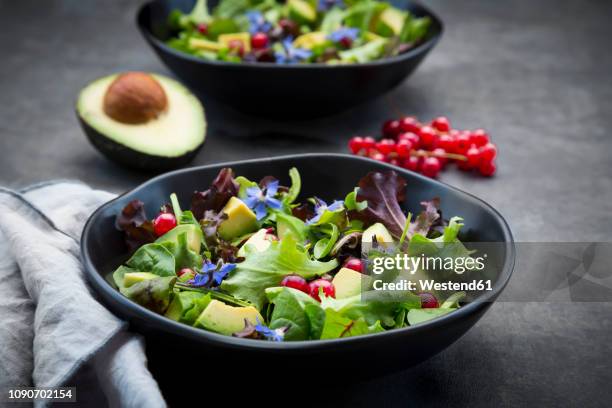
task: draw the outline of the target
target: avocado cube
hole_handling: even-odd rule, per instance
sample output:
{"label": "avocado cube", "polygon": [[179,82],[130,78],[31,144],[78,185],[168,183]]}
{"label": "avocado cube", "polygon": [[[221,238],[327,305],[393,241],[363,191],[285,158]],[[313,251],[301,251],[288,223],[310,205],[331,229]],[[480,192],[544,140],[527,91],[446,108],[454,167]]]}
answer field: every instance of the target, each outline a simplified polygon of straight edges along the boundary
{"label": "avocado cube", "polygon": [[317,18],[317,15],[315,7],[307,1],[301,0],[289,0],[287,4],[288,4],[288,10],[289,18],[301,24],[311,24],[315,22]]}
{"label": "avocado cube", "polygon": [[376,22],[375,29],[376,34],[380,35],[384,37],[390,37],[394,36],[399,35],[403,27],[405,21],[407,17],[404,13],[399,10],[395,8],[389,7],[382,11],[378,18]]}
{"label": "avocado cube", "polygon": [[223,34],[219,35],[218,40],[219,43],[228,48],[229,48],[232,41],[240,41],[243,45],[245,53],[251,51],[251,44],[250,33],[246,32],[241,32],[239,33]]}
{"label": "avocado cube", "polygon": [[248,207],[243,201],[236,197],[232,197],[221,211],[229,217],[220,224],[218,230],[219,234],[224,240],[229,241],[235,238],[246,234],[255,231],[258,227],[256,215]]}
{"label": "avocado cube", "polygon": [[244,329],[245,325],[245,319],[254,325],[260,322],[264,321],[257,309],[252,306],[242,307],[236,307],[228,305],[220,301],[213,299],[208,305],[197,319],[194,326],[227,335],[231,335]]}
{"label": "avocado cube", "polygon": [[126,288],[145,280],[157,278],[160,276],[149,272],[128,272],[130,273],[125,273],[124,277],[123,284]]}
{"label": "avocado cube", "polygon": [[335,288],[335,297],[338,299],[342,299],[362,294],[362,285],[367,285],[370,281],[370,277],[348,268],[341,268],[339,272],[333,278],[332,282]]}

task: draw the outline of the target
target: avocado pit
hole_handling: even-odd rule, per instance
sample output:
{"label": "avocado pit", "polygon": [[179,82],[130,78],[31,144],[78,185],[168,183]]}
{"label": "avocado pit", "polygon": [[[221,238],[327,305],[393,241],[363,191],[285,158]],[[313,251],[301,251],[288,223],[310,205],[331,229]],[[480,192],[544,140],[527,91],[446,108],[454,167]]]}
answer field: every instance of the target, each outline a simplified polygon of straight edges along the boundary
{"label": "avocado pit", "polygon": [[119,75],[109,86],[104,96],[103,105],[104,112],[111,118],[119,122],[126,124],[143,124],[157,118],[167,109],[168,105],[167,95],[160,83],[152,76],[146,73],[140,72],[128,72]]}

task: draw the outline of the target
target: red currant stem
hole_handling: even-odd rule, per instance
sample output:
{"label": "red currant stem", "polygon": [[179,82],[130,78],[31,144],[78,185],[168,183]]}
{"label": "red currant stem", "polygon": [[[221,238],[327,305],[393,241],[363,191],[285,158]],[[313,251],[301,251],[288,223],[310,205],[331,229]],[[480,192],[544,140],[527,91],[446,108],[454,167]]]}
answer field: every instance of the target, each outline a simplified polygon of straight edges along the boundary
{"label": "red currant stem", "polygon": [[458,160],[463,161],[467,161],[467,157],[465,155],[450,153],[446,153],[442,154],[431,151],[419,150],[411,150],[410,153],[411,156],[426,157],[434,157],[450,159]]}

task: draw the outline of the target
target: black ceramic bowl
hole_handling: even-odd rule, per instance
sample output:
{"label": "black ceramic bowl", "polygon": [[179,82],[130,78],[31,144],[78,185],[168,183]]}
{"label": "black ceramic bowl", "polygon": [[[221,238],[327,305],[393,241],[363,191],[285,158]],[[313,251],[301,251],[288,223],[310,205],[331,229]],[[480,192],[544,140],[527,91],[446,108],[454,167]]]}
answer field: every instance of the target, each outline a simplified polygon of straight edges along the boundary
{"label": "black ceramic bowl", "polygon": [[[196,0],[157,0],[146,4],[140,10],[137,17],[138,26],[147,41],[166,65],[199,96],[209,96],[244,112],[279,118],[299,118],[314,117],[338,112],[374,98],[392,89],[413,72],[427,54],[437,43],[442,33],[443,27],[439,18],[423,6],[403,0],[390,0],[397,7],[409,10],[417,16],[429,16],[432,20],[430,33],[426,41],[417,47],[401,55],[363,64],[329,66],[322,64],[296,65],[281,65],[266,63],[231,63],[204,60],[172,49],[163,42],[171,36],[166,23],[170,12],[175,9],[190,10]],[[214,0],[208,6],[213,8],[218,1]]]}
{"label": "black ceramic bowl", "polygon": [[[514,264],[514,243],[509,227],[499,213],[482,201],[464,192],[414,173],[360,157],[335,154],[305,154],[300,155],[235,162],[184,169],[158,176],[133,190],[100,207],[89,219],[83,231],[81,249],[87,277],[104,304],[117,315],[129,321],[133,329],[146,335],[150,362],[160,381],[173,381],[176,371],[176,353],[169,353],[168,348],[188,354],[187,361],[195,363],[196,372],[206,366],[241,368],[248,362],[248,367],[269,367],[282,366],[282,373],[292,380],[321,368],[312,361],[333,361],[334,378],[368,378],[411,366],[432,356],[447,347],[461,336],[479,319],[502,290],[510,277]],[[421,325],[374,334],[343,339],[278,343],[229,337],[198,329],[176,322],[154,313],[125,298],[109,284],[105,277],[125,259],[126,254],[122,234],[114,228],[115,217],[130,200],[139,199],[145,202],[149,214],[153,214],[172,192],[176,192],[186,208],[189,204],[189,199],[194,189],[206,188],[222,167],[232,167],[237,174],[253,179],[273,174],[288,184],[287,171],[295,165],[302,175],[302,198],[316,195],[326,200],[342,197],[356,185],[359,179],[369,171],[394,169],[407,180],[406,208],[419,209],[419,202],[436,196],[440,197],[445,214],[464,216],[466,233],[471,241],[500,242],[499,265],[492,291],[452,313]],[[181,365],[181,373],[188,372],[188,368]]]}

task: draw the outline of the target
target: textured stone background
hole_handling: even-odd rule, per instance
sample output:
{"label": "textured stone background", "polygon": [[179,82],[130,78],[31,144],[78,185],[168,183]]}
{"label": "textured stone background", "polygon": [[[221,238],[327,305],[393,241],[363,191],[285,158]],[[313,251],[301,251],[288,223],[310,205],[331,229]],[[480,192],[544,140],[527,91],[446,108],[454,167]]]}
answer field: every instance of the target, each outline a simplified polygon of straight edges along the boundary
{"label": "textured stone background", "polygon": [[[273,123],[241,115],[205,100],[211,130],[204,148],[194,162],[198,164],[299,152],[343,152],[349,135],[375,133],[383,120],[391,116],[395,109],[424,118],[446,113],[458,127],[483,127],[490,130],[501,151],[498,176],[489,181],[454,171],[443,173],[442,180],[481,197],[497,208],[507,219],[518,241],[610,241],[612,237],[612,139],[609,132],[612,124],[612,54],[610,50],[612,3],[604,1],[454,1],[432,0],[426,2],[447,23],[444,38],[412,78],[387,96],[333,117],[301,123]],[[0,183],[14,187],[52,178],[79,178],[95,186],[121,192],[150,177],[119,168],[98,154],[88,143],[75,120],[74,103],[79,89],[91,80],[115,71],[134,69],[169,74],[145,44],[134,25],[134,15],[139,2],[63,0],[0,1]],[[323,404],[356,406],[423,404],[437,406],[545,405],[560,406],[609,406],[612,375],[612,303],[498,303],[467,335],[443,353],[413,369],[385,378],[338,389],[323,399]]]}

